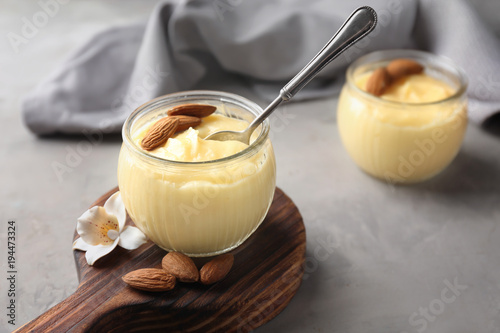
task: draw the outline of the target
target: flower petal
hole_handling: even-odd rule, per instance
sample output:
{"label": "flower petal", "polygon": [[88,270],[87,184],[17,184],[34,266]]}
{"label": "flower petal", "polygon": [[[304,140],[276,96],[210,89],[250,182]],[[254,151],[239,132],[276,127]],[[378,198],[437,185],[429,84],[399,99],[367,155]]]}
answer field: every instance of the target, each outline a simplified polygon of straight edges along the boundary
{"label": "flower petal", "polygon": [[118,231],[119,225],[116,217],[107,213],[103,207],[95,206],[85,212],[77,221],[77,231],[81,238],[89,245],[96,245],[100,244],[105,245],[110,245],[114,242],[107,235],[108,230],[113,229]]}
{"label": "flower petal", "polygon": [[108,198],[104,205],[104,208],[108,214],[116,216],[119,226],[119,232],[123,229],[126,219],[126,210],[122,200],[120,191],[118,191]]}
{"label": "flower petal", "polygon": [[90,247],[86,252],[86,258],[88,265],[92,265],[100,258],[108,254],[116,247],[118,243],[118,239],[117,239],[110,245],[98,245]]}
{"label": "flower petal", "polygon": [[87,243],[80,237],[81,238],[76,239],[73,244],[73,250],[77,250],[86,251],[92,247],[92,245],[90,245]]}
{"label": "flower petal", "polygon": [[119,242],[119,246],[128,250],[132,250],[136,249],[143,244],[147,242],[147,237],[137,228],[132,226],[128,226],[120,233]]}

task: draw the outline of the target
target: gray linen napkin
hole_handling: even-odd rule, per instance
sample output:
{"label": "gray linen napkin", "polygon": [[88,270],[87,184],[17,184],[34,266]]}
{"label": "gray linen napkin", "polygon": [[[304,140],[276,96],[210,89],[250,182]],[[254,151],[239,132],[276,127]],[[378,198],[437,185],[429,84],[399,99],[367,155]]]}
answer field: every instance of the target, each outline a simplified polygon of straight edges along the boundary
{"label": "gray linen napkin", "polygon": [[[74,53],[46,80],[40,83],[25,99],[22,107],[26,125],[36,134],[65,133],[84,133],[88,131],[118,132],[127,116],[138,106],[154,97],[177,91],[203,88],[229,91],[245,95],[252,93],[268,101],[277,96],[279,89],[303,67],[331,37],[355,8],[365,5],[367,1],[303,0],[187,0],[180,2],[163,2],[156,7],[147,24],[114,28],[100,33]],[[316,79],[297,95],[296,100],[326,96],[336,93],[343,78],[346,66],[361,55],[379,49],[419,47],[451,58],[465,69],[470,79],[470,118],[479,124],[500,109],[500,96],[497,92],[500,81],[500,42],[486,28],[465,0],[371,0],[368,4],[378,12],[379,23],[375,31],[329,65]]]}

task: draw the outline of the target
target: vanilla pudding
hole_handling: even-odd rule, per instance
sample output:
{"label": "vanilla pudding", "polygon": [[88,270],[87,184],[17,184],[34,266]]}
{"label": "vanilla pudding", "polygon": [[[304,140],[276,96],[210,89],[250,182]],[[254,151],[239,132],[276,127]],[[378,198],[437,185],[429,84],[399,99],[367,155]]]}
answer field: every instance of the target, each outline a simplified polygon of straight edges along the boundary
{"label": "vanilla pudding", "polygon": [[[428,179],[443,170],[456,156],[463,139],[467,123],[467,113],[465,92],[466,88],[466,80],[462,72],[446,60],[424,52],[405,50],[376,52],[361,58],[350,67],[347,74],[347,82],[344,86],[339,98],[337,117],[339,132],[344,146],[353,159],[365,172],[391,183],[412,183]],[[424,72],[399,78],[390,84],[382,95],[376,97],[366,92],[367,81],[374,70],[386,65],[390,60],[403,57],[416,60],[424,66]]]}
{"label": "vanilla pudding", "polygon": [[[208,134],[221,130],[243,130],[256,114],[263,111],[256,104],[236,95],[218,92],[194,91],[163,96],[137,109],[125,123],[123,131],[124,143],[119,157],[118,180],[124,203],[130,216],[137,226],[157,245],[167,250],[178,251],[191,256],[209,256],[231,250],[248,238],[264,219],[273,198],[276,177],[274,151],[268,136],[269,126],[267,121],[255,132],[250,146],[236,141],[221,141],[203,140]],[[174,135],[163,145],[151,151],[142,150],[140,143],[149,128],[172,107],[186,103],[210,104],[217,107],[216,113],[202,119],[201,124]]]}

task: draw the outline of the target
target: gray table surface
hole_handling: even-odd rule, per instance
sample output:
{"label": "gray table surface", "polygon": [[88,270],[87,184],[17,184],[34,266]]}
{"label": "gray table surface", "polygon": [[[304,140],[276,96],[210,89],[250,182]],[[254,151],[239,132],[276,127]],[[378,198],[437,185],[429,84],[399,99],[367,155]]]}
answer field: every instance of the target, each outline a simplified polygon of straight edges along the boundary
{"label": "gray table surface", "polygon": [[[500,129],[489,131],[470,125],[462,148],[456,159],[446,171],[432,180],[415,186],[394,187],[365,175],[355,166],[342,147],[336,126],[336,98],[285,105],[272,120],[274,127],[272,134],[278,165],[278,184],[294,201],[303,215],[307,232],[306,274],[300,290],[284,312],[257,332],[500,332],[500,227],[500,133]],[[9,332],[42,313],[71,294],[78,285],[71,248],[76,219],[97,197],[116,185],[116,168],[121,139],[117,137],[106,139],[59,181],[51,166],[54,161],[64,163],[67,154],[86,138],[63,137],[40,139],[34,136],[23,126],[18,105],[22,96],[51,71],[69,52],[102,28],[146,19],[156,1],[74,1],[60,7],[60,12],[16,55],[5,38],[0,38],[0,125],[2,136],[0,143],[0,222],[1,267],[0,278],[0,332]],[[17,244],[16,327],[6,323],[7,286],[6,224],[10,219],[17,222]],[[32,15],[39,9],[37,2],[0,0],[0,36],[20,29],[22,17]],[[496,31],[500,31],[498,1],[479,0],[474,3]]]}

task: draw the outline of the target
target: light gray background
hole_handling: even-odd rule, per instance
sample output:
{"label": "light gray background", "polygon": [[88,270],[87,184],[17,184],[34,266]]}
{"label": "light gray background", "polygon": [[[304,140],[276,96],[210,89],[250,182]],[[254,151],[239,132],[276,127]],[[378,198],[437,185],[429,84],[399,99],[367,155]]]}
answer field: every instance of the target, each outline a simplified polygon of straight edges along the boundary
{"label": "light gray background", "polygon": [[[303,215],[307,230],[308,242],[306,277],[298,293],[286,310],[258,332],[409,332],[500,332],[500,230],[496,230],[500,220],[500,126],[492,132],[469,126],[463,148],[454,163],[441,175],[425,184],[395,188],[367,176],[357,169],[341,146],[335,120],[336,98],[285,105],[273,119],[273,138],[278,164],[278,185],[293,199]],[[145,20],[156,2],[151,0],[69,1],[16,55],[6,39],[7,32],[19,33],[23,17],[32,17],[41,7],[34,1],[0,0],[0,176],[0,220],[3,226],[0,230],[0,264],[0,304],[2,309],[7,305],[6,286],[6,221],[15,220],[17,224],[17,327],[34,318],[72,293],[77,287],[71,244],[77,217],[99,196],[116,185],[116,168],[121,139],[115,136],[91,147],[91,151],[59,181],[51,166],[53,162],[65,163],[66,155],[87,139],[62,137],[39,139],[27,131],[22,123],[19,106],[22,96],[50,73],[64,57],[96,32],[111,26]],[[439,305],[447,284],[455,280],[466,288],[436,316],[414,325],[410,323],[411,315],[421,309]],[[500,34],[500,1],[475,0],[474,4],[495,32]],[[0,314],[0,332],[10,332],[12,328],[2,310]]]}

